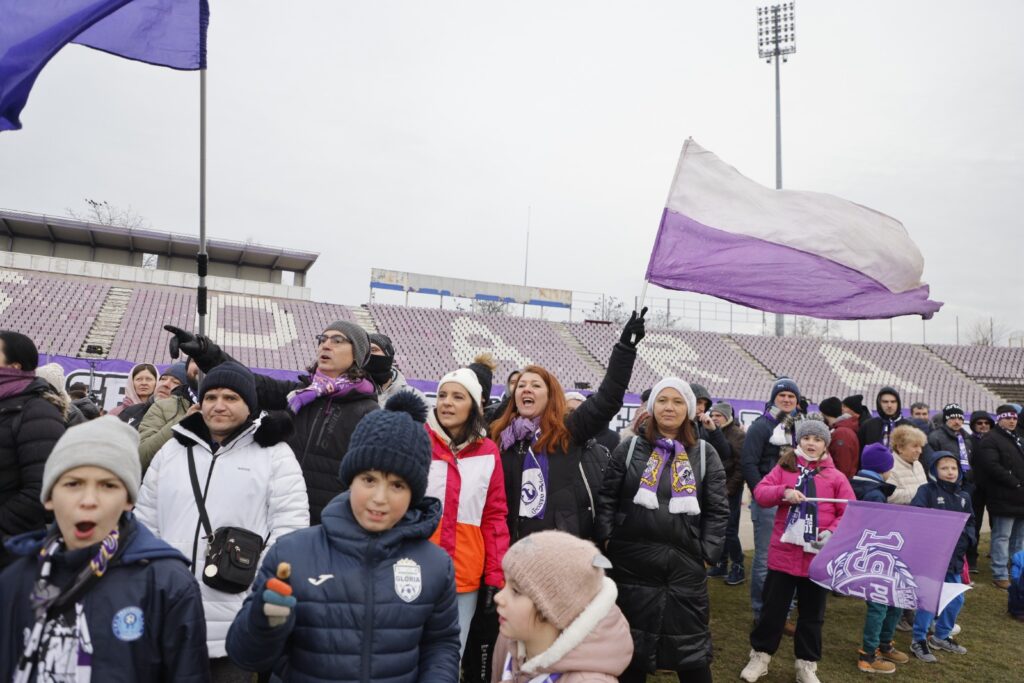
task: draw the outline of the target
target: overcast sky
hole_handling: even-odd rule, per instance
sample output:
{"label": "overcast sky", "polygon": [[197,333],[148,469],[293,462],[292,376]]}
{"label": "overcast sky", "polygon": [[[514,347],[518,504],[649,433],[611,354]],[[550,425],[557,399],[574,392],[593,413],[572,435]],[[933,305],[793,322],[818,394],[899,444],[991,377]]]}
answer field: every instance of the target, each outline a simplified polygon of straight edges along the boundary
{"label": "overcast sky", "polygon": [[[755,2],[546,0],[512,2],[392,0],[210,0],[208,99],[208,227],[210,235],[320,252],[309,281],[315,301],[365,303],[371,266],[509,283],[521,282],[528,207],[531,217],[529,284],[632,297],[637,296],[681,145],[688,135],[757,182],[774,185],[774,115],[772,67],[757,59]],[[1024,3],[1016,0],[898,2],[797,0],[797,52],[782,69],[784,187],[834,193],[902,220],[925,257],[924,280],[945,307],[927,327],[928,341],[953,341],[956,317],[963,337],[972,322],[992,316],[1007,331],[1024,330],[1024,241],[1021,237],[1024,178]],[[0,207],[61,215],[91,198],[133,208],[156,228],[190,234],[198,231],[198,77],[69,45],[42,72],[22,116],[24,130],[0,134]],[[921,342],[921,319],[904,317],[893,324],[896,340]],[[864,323],[864,338],[889,338],[887,323]]]}

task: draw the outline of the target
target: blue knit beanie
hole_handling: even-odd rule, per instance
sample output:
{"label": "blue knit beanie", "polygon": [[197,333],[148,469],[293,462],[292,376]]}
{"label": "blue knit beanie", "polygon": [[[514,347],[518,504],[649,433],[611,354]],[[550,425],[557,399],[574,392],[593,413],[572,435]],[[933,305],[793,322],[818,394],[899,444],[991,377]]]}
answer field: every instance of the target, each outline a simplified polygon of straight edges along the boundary
{"label": "blue knit beanie", "polygon": [[229,361],[218,365],[205,375],[200,386],[199,399],[200,406],[207,391],[217,388],[225,388],[236,392],[246,404],[249,409],[251,418],[255,419],[260,413],[254,376],[250,370],[236,362]]}
{"label": "blue knit beanie", "polygon": [[383,410],[372,411],[361,419],[352,434],[347,451],[342,459],[339,474],[342,485],[348,489],[356,475],[371,469],[400,476],[409,485],[411,492],[410,507],[415,507],[425,496],[432,451],[430,440],[424,426],[428,412],[428,406],[413,393],[402,391],[388,400]]}
{"label": "blue knit beanie", "polygon": [[186,363],[182,362],[176,362],[165,369],[160,373],[160,377],[168,376],[173,377],[179,381],[183,385],[188,385],[187,368]]}
{"label": "blue knit beanie", "polygon": [[798,399],[801,395],[798,387],[795,381],[787,377],[779,377],[775,382],[772,388],[769,402],[773,404],[779,392],[786,391],[792,392]]}

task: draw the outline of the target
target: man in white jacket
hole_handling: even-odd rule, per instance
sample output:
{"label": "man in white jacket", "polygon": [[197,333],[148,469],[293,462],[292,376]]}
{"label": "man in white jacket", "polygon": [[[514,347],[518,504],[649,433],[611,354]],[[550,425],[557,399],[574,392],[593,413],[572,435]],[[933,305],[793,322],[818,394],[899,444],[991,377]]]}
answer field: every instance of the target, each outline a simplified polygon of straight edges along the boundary
{"label": "man in white jacket", "polygon": [[173,428],[173,437],[158,452],[147,470],[136,506],[136,515],[153,533],[191,559],[194,574],[200,582],[207,627],[207,640],[213,680],[242,680],[242,672],[226,657],[225,640],[230,625],[248,593],[224,593],[203,583],[207,540],[203,531],[189,473],[189,457],[193,458],[211,527],[241,527],[267,540],[264,552],[282,535],[309,526],[309,503],[301,469],[286,441],[293,428],[287,413],[260,415],[252,372],[234,362],[220,364],[204,377],[198,396],[202,412],[188,416]]}

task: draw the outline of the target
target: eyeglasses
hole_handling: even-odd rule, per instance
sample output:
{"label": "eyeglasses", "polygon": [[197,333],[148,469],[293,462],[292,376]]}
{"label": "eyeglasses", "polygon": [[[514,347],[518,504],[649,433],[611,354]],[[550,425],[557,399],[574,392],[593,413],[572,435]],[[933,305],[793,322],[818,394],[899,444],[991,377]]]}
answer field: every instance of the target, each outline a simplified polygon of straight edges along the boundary
{"label": "eyeglasses", "polygon": [[325,342],[329,342],[332,347],[343,345],[341,344],[351,343],[349,339],[342,335],[330,335],[330,336],[321,334],[315,337],[318,346],[322,346]]}

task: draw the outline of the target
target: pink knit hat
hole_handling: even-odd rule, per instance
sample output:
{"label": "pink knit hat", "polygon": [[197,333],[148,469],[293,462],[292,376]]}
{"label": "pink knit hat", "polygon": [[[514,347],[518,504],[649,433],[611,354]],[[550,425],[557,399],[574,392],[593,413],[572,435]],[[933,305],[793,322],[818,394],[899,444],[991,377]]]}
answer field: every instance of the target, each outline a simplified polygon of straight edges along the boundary
{"label": "pink knit hat", "polygon": [[505,554],[502,565],[506,579],[515,583],[519,591],[529,597],[544,618],[560,630],[565,630],[594,599],[602,589],[605,573],[603,568],[611,568],[610,563],[593,543],[578,538],[564,532],[551,530],[535,533],[513,544]]}

